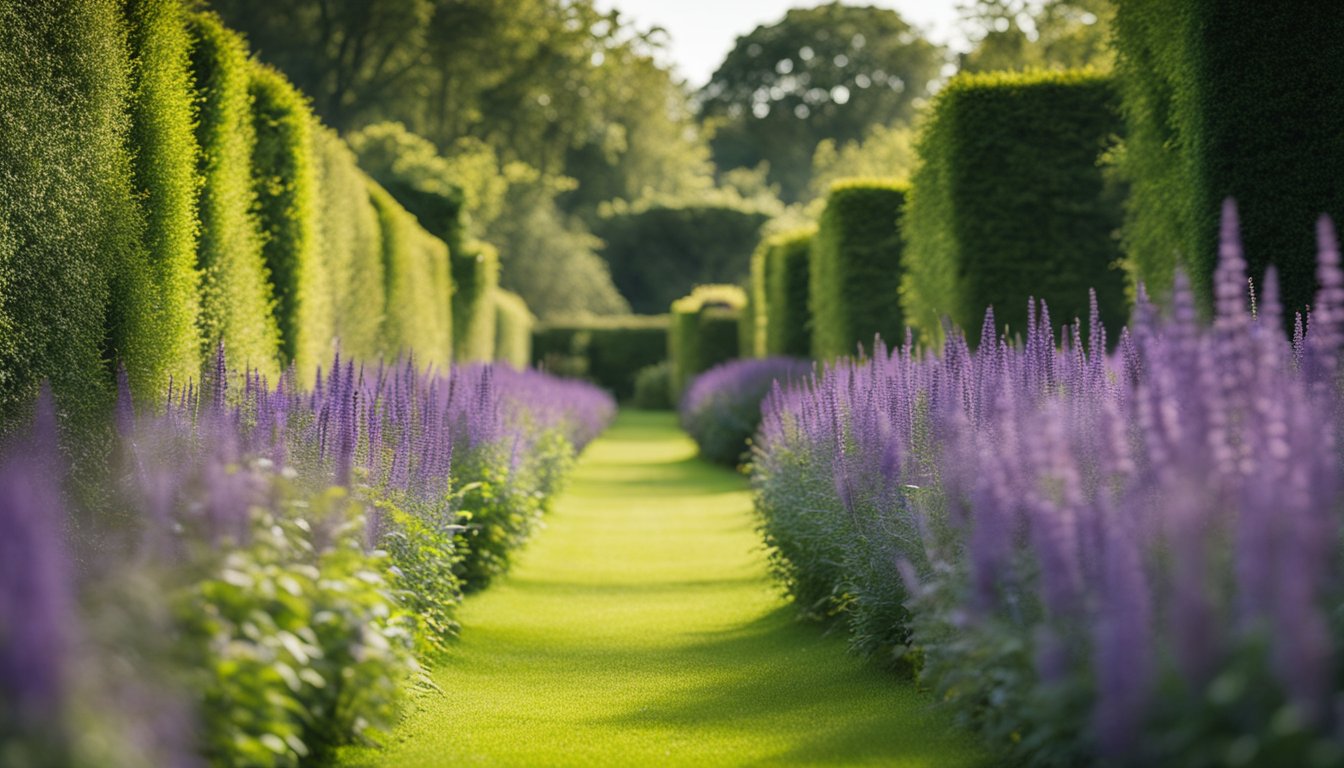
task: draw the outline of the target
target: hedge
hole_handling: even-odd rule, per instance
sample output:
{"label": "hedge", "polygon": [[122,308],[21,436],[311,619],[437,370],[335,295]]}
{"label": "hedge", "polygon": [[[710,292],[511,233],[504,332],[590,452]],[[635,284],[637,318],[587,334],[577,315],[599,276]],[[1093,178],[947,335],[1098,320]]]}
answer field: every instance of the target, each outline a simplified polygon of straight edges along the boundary
{"label": "hedge", "polygon": [[683,205],[657,205],[610,213],[594,223],[594,233],[605,242],[602,253],[610,267],[613,281],[636,313],[655,313],[663,310],[698,284],[738,282],[748,277],[750,258],[768,214],[749,208],[727,205],[687,204]]}
{"label": "hedge", "polygon": [[373,360],[379,356],[383,317],[386,308],[385,281],[382,257],[382,235],[377,212],[370,197],[366,177],[357,166],[353,153],[334,131],[322,126],[315,126],[310,135],[313,165],[318,192],[317,208],[319,245],[327,271],[333,317],[333,329],[343,356],[359,360]]}
{"label": "hedge", "polygon": [[453,319],[449,310],[451,279],[448,274],[448,255],[446,245],[423,230],[412,216],[375,182],[367,180],[369,195],[377,214],[381,233],[382,272],[384,276],[386,314],[384,318],[381,349],[391,357],[412,352],[420,364],[446,365],[451,358]]}
{"label": "hedge", "polygon": [[138,213],[130,189],[130,158],[125,149],[128,61],[126,32],[115,0],[0,0],[0,114],[5,118],[0,134],[0,325],[0,422],[8,430],[22,421],[42,380],[49,381],[65,418],[84,425],[110,403],[110,372],[104,362],[109,272],[138,247]]}
{"label": "hedge", "polygon": [[1117,4],[1114,32],[1126,135],[1118,166],[1130,189],[1123,229],[1126,262],[1133,279],[1145,281],[1154,295],[1164,297],[1178,259],[1186,264],[1205,302],[1210,295],[1221,201],[1230,196],[1238,201],[1243,244],[1252,275],[1260,275],[1269,263],[1277,264],[1286,308],[1301,309],[1312,300],[1315,281],[1315,219],[1324,212],[1338,220],[1344,213],[1344,135],[1329,117],[1344,112],[1344,60],[1328,53],[1344,45],[1344,17],[1332,5],[1296,0],[1268,4],[1249,0],[1196,0],[1175,5],[1154,0],[1125,0]]}
{"label": "hedge", "polygon": [[898,303],[903,258],[899,222],[909,187],[893,180],[851,179],[833,183],[809,250],[808,307],[812,318],[811,355],[822,360],[854,354],[860,346],[870,350],[876,333],[891,342],[904,337],[904,321]]}
{"label": "hedge", "polygon": [[302,380],[307,382],[321,364],[331,359],[334,331],[326,269],[318,243],[317,190],[308,136],[315,122],[305,98],[276,70],[254,63],[249,84],[253,100],[253,124],[257,137],[253,152],[254,187],[263,240],[263,254],[270,273],[283,359],[296,367]]}
{"label": "hedge", "polygon": [[452,278],[457,291],[452,303],[453,325],[456,330],[454,341],[455,359],[462,361],[487,361],[494,358],[495,340],[495,323],[494,294],[498,290],[499,262],[497,251],[490,244],[478,242],[468,246],[463,254],[452,254]]}
{"label": "hedge", "polygon": [[1019,332],[1026,328],[1028,297],[1046,300],[1057,325],[1088,316],[1089,288],[1096,288],[1106,327],[1115,331],[1124,319],[1123,275],[1117,263],[1122,256],[1113,235],[1121,220],[1121,201],[1108,190],[1098,158],[1120,125],[1113,85],[1106,76],[1086,71],[1017,74],[999,73],[956,76],[938,95],[918,143],[922,163],[914,175],[914,191],[904,219],[907,274],[900,291],[905,315],[927,341],[940,340],[944,315],[965,330],[978,327],[987,307],[992,306],[1001,331]]}
{"label": "hedge", "polygon": [[522,298],[513,292],[500,289],[496,291],[494,298],[496,317],[495,359],[509,364],[517,369],[527,368],[531,360],[532,344],[532,329],[535,319]]}
{"label": "hedge", "polygon": [[809,309],[809,263],[811,243],[816,231],[815,225],[773,235],[762,242],[753,258],[753,293],[756,322],[756,340],[755,357],[782,356],[807,357],[811,351],[811,326]]}
{"label": "hedge", "polygon": [[193,97],[188,59],[190,44],[184,12],[179,0],[130,0],[125,4],[131,59],[130,125],[129,142],[132,152],[132,185],[144,225],[142,245],[117,272],[111,295],[115,314],[126,323],[120,355],[134,393],[140,398],[158,401],[172,380],[182,384],[199,376],[203,359],[198,325],[200,276],[196,269],[197,146],[193,126]]}
{"label": "hedge", "polygon": [[669,389],[672,400],[676,402],[694,376],[718,364],[738,357],[740,353],[740,318],[747,304],[745,292],[739,286],[718,284],[697,286],[690,294],[672,303],[668,339],[668,357],[672,368]]}
{"label": "hedge", "polygon": [[348,141],[358,157],[360,167],[377,181],[431,233],[445,242],[453,253],[461,252],[465,245],[465,201],[463,189],[451,180],[452,169],[433,143],[409,131],[402,123],[384,122],[368,126],[351,134]]}
{"label": "hedge", "polygon": [[198,169],[202,184],[197,210],[200,232],[196,261],[201,273],[200,334],[206,358],[222,343],[230,370],[254,369],[274,380],[279,374],[279,338],[258,223],[253,208],[254,197],[250,170],[255,134],[250,115],[249,66],[245,45],[238,35],[224,27],[214,14],[192,14],[187,21],[191,38],[190,67],[196,97],[194,117],[199,154]]}
{"label": "hedge", "polygon": [[532,353],[534,365],[560,374],[586,378],[611,391],[618,400],[627,400],[634,395],[636,375],[644,368],[667,360],[669,315],[594,316],[580,320],[552,322],[538,326],[533,335]]}

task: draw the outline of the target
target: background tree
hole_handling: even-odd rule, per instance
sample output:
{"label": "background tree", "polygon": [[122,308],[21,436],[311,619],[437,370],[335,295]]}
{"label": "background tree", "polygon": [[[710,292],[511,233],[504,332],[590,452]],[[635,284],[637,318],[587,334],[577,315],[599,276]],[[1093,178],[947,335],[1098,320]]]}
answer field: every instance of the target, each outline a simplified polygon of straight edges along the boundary
{"label": "background tree", "polygon": [[842,143],[861,139],[870,126],[908,121],[944,65],[943,52],[891,10],[843,5],[837,2],[813,8],[792,10],[777,24],[760,27],[740,39],[699,95],[702,119],[715,130],[711,144],[716,165],[723,170],[769,163],[769,181],[779,185],[784,201],[795,202],[807,194],[813,153],[819,141],[830,139]]}
{"label": "background tree", "polygon": [[967,71],[1020,70],[1037,68],[1064,69],[1092,66],[1108,70],[1114,65],[1114,55],[1109,43],[1111,22],[1115,14],[1111,0],[974,0],[959,6],[963,26],[976,47],[960,57],[960,70]]}

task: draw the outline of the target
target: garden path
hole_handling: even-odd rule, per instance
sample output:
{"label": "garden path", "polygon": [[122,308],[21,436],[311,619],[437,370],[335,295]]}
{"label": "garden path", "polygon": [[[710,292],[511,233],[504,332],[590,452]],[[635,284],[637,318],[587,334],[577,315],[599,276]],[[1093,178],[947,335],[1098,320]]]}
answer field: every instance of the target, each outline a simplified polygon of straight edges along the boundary
{"label": "garden path", "polygon": [[589,447],[544,529],[520,556],[512,573],[462,606],[463,636],[434,673],[444,695],[424,697],[384,751],[354,750],[343,756],[347,766],[627,766],[800,765],[958,766],[981,762],[970,737],[954,731],[913,687],[846,653],[843,639],[799,622],[769,580],[743,477],[700,461],[670,414],[623,412],[611,430]]}

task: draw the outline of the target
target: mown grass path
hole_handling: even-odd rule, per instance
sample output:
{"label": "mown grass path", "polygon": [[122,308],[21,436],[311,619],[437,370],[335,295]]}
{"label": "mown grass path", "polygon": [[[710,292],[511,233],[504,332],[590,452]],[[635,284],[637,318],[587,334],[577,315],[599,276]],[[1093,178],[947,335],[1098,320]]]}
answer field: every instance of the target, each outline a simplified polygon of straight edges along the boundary
{"label": "mown grass path", "polygon": [[423,700],[384,752],[356,751],[344,756],[349,766],[625,766],[798,765],[961,766],[984,762],[968,737],[953,730],[911,686],[847,654],[843,640],[798,623],[768,578],[743,477],[700,462],[670,415],[624,411],[611,431],[588,448],[554,513],[508,577],[463,605],[463,637],[434,673],[446,695]]}

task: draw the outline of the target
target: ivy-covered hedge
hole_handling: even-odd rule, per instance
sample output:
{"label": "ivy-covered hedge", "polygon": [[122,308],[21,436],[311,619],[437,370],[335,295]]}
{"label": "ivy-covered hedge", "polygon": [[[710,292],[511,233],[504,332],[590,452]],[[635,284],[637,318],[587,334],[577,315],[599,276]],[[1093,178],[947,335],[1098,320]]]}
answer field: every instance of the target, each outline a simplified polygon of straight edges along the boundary
{"label": "ivy-covered hedge", "polygon": [[515,293],[501,289],[495,292],[496,331],[495,356],[496,361],[506,362],[517,369],[527,368],[531,360],[532,344],[532,329],[535,319],[522,298]]}
{"label": "ivy-covered hedge", "polygon": [[740,320],[747,303],[745,291],[737,285],[698,285],[690,294],[672,303],[668,339],[668,357],[672,368],[669,388],[672,401],[677,402],[686,387],[694,376],[714,366],[740,356]]}
{"label": "ivy-covered hedge", "polygon": [[1277,264],[1285,308],[1298,311],[1311,301],[1315,283],[1315,219],[1324,212],[1338,220],[1344,213],[1344,134],[1328,116],[1344,112],[1344,59],[1327,53],[1344,45],[1344,16],[1332,8],[1306,0],[1266,3],[1249,0],[1195,0],[1174,5],[1160,0],[1126,0],[1117,4],[1114,26],[1118,76],[1125,119],[1125,141],[1118,160],[1121,173],[1130,186],[1123,232],[1127,264],[1134,279],[1146,282],[1153,296],[1166,296],[1177,260],[1185,262],[1202,299],[1208,300],[1217,245],[1218,220],[1222,199],[1237,199],[1242,238],[1251,274],[1260,275],[1268,263]]}
{"label": "ivy-covered hedge", "polygon": [[1117,263],[1121,255],[1113,236],[1121,218],[1120,198],[1107,187],[1098,159],[1120,127],[1113,84],[1107,76],[1087,71],[1018,74],[999,73],[956,76],[938,95],[918,144],[922,163],[913,177],[914,190],[904,218],[906,275],[900,291],[905,316],[926,341],[940,339],[943,316],[962,328],[977,327],[987,307],[992,306],[1001,331],[1020,332],[1026,328],[1028,297],[1046,300],[1057,325],[1088,316],[1089,289],[1096,289],[1106,326],[1114,330],[1124,319],[1123,275]]}
{"label": "ivy-covered hedge", "polygon": [[811,243],[816,231],[816,227],[806,227],[772,236],[762,241],[753,257],[752,272],[752,294],[756,331],[754,355],[758,357],[773,356],[807,357],[811,351],[811,326],[808,308],[809,296],[809,260]]}
{"label": "ivy-covered hedge", "polygon": [[588,379],[612,392],[617,399],[623,401],[634,396],[636,375],[646,367],[665,361],[667,357],[669,315],[620,315],[591,317],[578,320],[549,322],[537,327],[534,333],[532,352],[534,365],[564,375]]}
{"label": "ivy-covered hedge", "polygon": [[496,332],[495,327],[496,321],[494,295],[498,289],[500,265],[497,250],[487,243],[477,242],[465,247],[465,252],[452,254],[452,277],[456,292],[452,300],[453,326],[456,330],[454,341],[455,359],[461,361],[488,361],[494,358]]}
{"label": "ivy-covered hedge", "polygon": [[812,319],[811,354],[821,360],[855,354],[860,345],[870,350],[876,333],[891,342],[904,337],[904,320],[897,301],[903,266],[899,222],[909,187],[896,181],[879,179],[852,179],[836,182],[831,189],[809,250],[809,309]]}

